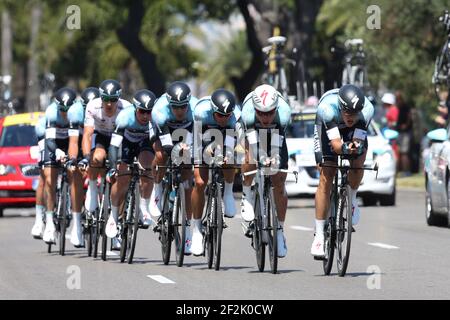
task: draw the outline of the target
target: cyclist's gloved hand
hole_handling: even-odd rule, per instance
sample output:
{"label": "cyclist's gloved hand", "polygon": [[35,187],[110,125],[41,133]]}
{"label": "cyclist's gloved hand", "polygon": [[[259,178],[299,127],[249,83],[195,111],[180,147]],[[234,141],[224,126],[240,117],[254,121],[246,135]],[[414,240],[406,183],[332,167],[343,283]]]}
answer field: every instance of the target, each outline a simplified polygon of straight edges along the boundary
{"label": "cyclist's gloved hand", "polygon": [[280,167],[281,161],[281,156],[278,154],[276,154],[276,155],[270,158],[271,167],[275,169],[278,169]]}
{"label": "cyclist's gloved hand", "polygon": [[117,170],[115,169],[111,169],[107,172],[106,177],[106,181],[109,183],[111,183],[111,179],[117,174]]}
{"label": "cyclist's gloved hand", "polygon": [[365,147],[364,143],[358,142],[354,142],[354,144],[356,147],[356,152],[358,156],[362,155],[365,151]]}
{"label": "cyclist's gloved hand", "polygon": [[73,170],[76,165],[76,159],[74,158],[69,159],[66,163],[66,167]]}
{"label": "cyclist's gloved hand", "polygon": [[347,155],[351,154],[352,149],[353,151],[353,145],[352,147],[353,142],[349,141],[345,142],[344,142],[342,146],[342,154]]}
{"label": "cyclist's gloved hand", "polygon": [[89,159],[85,157],[86,158],[84,158],[80,161],[78,163],[78,167],[82,170],[86,170],[89,165]]}
{"label": "cyclist's gloved hand", "polygon": [[58,148],[57,148],[55,152],[55,157],[57,161],[60,161],[64,159],[66,155],[66,153],[62,150]]}

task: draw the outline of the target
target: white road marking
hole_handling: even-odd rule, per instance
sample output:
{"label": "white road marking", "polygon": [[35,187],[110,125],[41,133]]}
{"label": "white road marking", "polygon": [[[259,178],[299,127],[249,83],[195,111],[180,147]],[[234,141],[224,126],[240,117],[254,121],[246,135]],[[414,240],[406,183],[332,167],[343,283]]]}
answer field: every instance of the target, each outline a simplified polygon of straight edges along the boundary
{"label": "white road marking", "polygon": [[290,226],[291,229],[302,231],[314,231],[314,229],[312,228],[301,226]]}
{"label": "white road marking", "polygon": [[382,248],[385,249],[399,249],[399,247],[387,244],[377,242],[375,243],[368,243],[368,245],[369,245]]}
{"label": "white road marking", "polygon": [[161,275],[147,275],[147,277],[152,279],[160,283],[167,284],[175,284],[175,282]]}

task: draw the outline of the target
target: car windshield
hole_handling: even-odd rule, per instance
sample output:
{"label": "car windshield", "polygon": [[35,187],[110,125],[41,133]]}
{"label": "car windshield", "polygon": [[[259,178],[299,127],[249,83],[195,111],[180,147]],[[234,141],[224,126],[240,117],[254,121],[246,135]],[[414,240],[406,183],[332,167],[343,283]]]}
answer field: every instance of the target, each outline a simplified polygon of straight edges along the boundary
{"label": "car windshield", "polygon": [[287,133],[287,137],[294,138],[313,138],[314,134],[315,114],[295,114],[292,118],[292,122],[288,129]]}
{"label": "car windshield", "polygon": [[11,126],[7,126],[3,128],[2,133],[0,140],[0,147],[15,147],[32,146],[37,145],[38,141],[35,132],[35,127],[31,125],[13,125]]}

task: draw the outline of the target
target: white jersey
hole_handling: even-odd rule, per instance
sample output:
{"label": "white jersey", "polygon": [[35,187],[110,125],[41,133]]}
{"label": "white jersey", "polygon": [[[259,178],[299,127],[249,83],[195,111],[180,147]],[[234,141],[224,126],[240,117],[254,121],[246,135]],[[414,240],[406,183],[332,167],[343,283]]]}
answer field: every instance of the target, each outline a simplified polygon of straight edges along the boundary
{"label": "white jersey", "polygon": [[86,109],[84,124],[84,126],[89,126],[94,127],[95,132],[102,134],[102,135],[111,136],[112,132],[115,130],[116,126],[115,122],[118,114],[124,109],[133,105],[128,101],[123,99],[119,99],[117,103],[117,109],[114,115],[111,117],[106,116],[102,107],[102,102],[101,98],[97,98],[92,100],[87,104]]}

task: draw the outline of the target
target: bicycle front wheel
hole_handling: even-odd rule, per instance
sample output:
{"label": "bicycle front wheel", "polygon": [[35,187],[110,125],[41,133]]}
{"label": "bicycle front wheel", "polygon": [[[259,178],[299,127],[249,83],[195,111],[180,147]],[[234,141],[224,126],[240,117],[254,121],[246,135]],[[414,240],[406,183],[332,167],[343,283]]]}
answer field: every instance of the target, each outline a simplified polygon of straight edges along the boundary
{"label": "bicycle front wheel", "polygon": [[215,222],[214,235],[213,240],[214,238],[214,265],[216,271],[220,269],[221,251],[222,236],[223,228],[223,215],[222,198],[221,187],[219,183],[217,183],[216,188],[216,192],[217,194],[215,204],[216,202],[214,218]]}
{"label": "bicycle front wheel", "polygon": [[278,239],[277,235],[278,229],[278,219],[276,210],[276,206],[274,200],[273,191],[272,187],[269,192],[269,196],[266,201],[266,210],[267,218],[268,226],[267,224],[268,234],[268,238],[270,261],[271,271],[274,275],[277,273],[278,257]]}
{"label": "bicycle front wheel", "polygon": [[178,189],[177,195],[175,200],[174,215],[174,235],[176,254],[176,262],[178,267],[181,267],[183,265],[185,249],[186,233],[186,221],[185,198],[185,190],[182,184]]}
{"label": "bicycle front wheel", "polygon": [[59,226],[59,251],[60,255],[65,256],[65,238],[67,225],[67,217],[68,205],[67,201],[68,193],[68,184],[66,181],[62,181],[61,190],[60,194],[61,200],[60,200],[57,214],[57,218]]}
{"label": "bicycle front wheel", "polygon": [[110,191],[111,187],[109,183],[106,183],[105,193],[104,193],[101,210],[100,212],[102,216],[100,225],[102,237],[102,248],[101,257],[103,261],[106,261],[107,253],[107,248],[108,238],[106,234],[106,225],[110,212]]}
{"label": "bicycle front wheel", "polygon": [[168,266],[170,259],[171,249],[172,237],[172,233],[170,229],[172,224],[171,219],[172,212],[169,209],[169,195],[170,187],[168,184],[164,190],[163,197],[163,209],[161,215],[161,235],[160,233],[161,248],[163,263]]}
{"label": "bicycle front wheel", "polygon": [[347,269],[350,253],[351,244],[352,226],[352,204],[350,196],[350,187],[347,185],[345,190],[341,193],[340,198],[341,205],[340,206],[338,222],[337,229],[337,263],[338,273],[342,278],[345,274]]}
{"label": "bicycle front wheel", "polygon": [[255,197],[255,204],[254,208],[255,212],[254,228],[253,235],[253,246],[255,250],[258,269],[261,272],[263,272],[265,267],[265,255],[266,245],[262,239],[263,235],[263,231],[262,216],[260,210],[260,199],[258,194],[256,192]]}
{"label": "bicycle front wheel", "polygon": [[140,201],[139,202],[140,197],[139,186],[137,183],[134,188],[134,220],[131,229],[131,224],[129,228],[130,228],[129,232],[131,236],[129,240],[130,245],[129,246],[128,255],[127,260],[128,264],[132,264],[136,245],[136,241],[139,228],[139,223],[140,209],[139,205]]}

